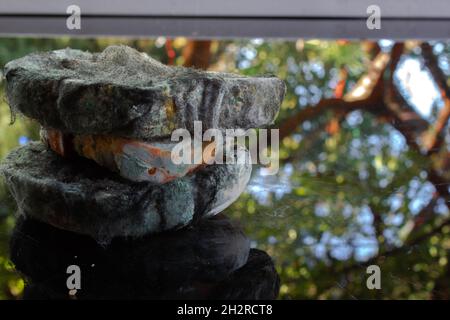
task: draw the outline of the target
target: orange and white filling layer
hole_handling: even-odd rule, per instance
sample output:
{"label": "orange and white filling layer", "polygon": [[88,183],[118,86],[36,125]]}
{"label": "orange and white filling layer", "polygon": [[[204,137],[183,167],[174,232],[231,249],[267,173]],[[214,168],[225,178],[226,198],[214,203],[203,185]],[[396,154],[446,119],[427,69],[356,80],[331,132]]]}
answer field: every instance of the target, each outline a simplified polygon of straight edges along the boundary
{"label": "orange and white filling layer", "polygon": [[[134,181],[147,181],[160,184],[166,183],[175,179],[182,177],[208,162],[210,159],[203,159],[204,162],[200,164],[175,164],[172,160],[172,150],[178,144],[175,142],[147,142],[123,138],[104,135],[77,135],[73,136],[64,134],[58,130],[43,128],[41,131],[41,139],[54,151],[62,156],[69,156],[74,153],[94,161],[100,165],[120,174],[124,178]],[[210,157],[214,159],[214,152],[211,152]]]}

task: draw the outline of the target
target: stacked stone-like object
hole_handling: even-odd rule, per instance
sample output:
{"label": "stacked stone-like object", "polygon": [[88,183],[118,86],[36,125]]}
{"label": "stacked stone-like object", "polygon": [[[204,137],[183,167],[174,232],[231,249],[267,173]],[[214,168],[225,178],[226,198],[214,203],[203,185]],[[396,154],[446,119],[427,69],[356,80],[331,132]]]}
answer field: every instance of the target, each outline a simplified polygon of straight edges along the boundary
{"label": "stacked stone-like object", "polygon": [[263,251],[249,248],[249,241],[239,228],[220,214],[208,219],[203,219],[181,230],[166,232],[142,237],[136,240],[115,238],[106,249],[90,237],[58,229],[46,224],[29,218],[19,217],[11,241],[11,259],[15,265],[29,280],[24,293],[24,299],[62,299],[73,298],[68,293],[66,282],[68,275],[66,270],[69,265],[78,265],[81,270],[81,289],[76,292],[76,299],[250,299],[273,299],[277,297],[279,289],[279,278],[270,257]]}
{"label": "stacked stone-like object", "polygon": [[[34,119],[42,125],[41,142],[32,142],[11,152],[0,166],[0,171],[16,201],[21,219],[31,219],[71,232],[92,237],[102,246],[107,246],[116,238],[125,237],[135,239],[168,230],[175,230],[219,213],[236,200],[244,190],[251,174],[251,163],[176,165],[169,158],[175,143],[169,139],[174,129],[185,129],[194,134],[194,121],[201,121],[203,129],[243,129],[264,127],[273,123],[285,92],[284,82],[274,77],[245,77],[237,75],[166,66],[145,55],[125,46],[112,46],[97,54],[69,49],[29,55],[8,63],[5,68],[7,98],[12,111]],[[247,258],[241,256],[233,271],[243,266]]]}

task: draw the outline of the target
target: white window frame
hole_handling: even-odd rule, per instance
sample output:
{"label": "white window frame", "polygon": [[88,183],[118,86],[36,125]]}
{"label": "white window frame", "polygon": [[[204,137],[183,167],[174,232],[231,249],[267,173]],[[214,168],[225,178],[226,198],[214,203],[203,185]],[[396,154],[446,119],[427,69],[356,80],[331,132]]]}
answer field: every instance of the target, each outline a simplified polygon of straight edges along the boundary
{"label": "white window frame", "polygon": [[[379,38],[402,39],[408,38],[439,39],[450,39],[450,0],[274,0],[96,0],[0,0],[0,35],[26,35],[43,36],[62,35],[85,36],[124,36],[143,37],[166,36],[184,36],[196,38],[252,38],[256,37],[273,38]],[[81,8],[82,20],[81,30],[70,30],[66,29],[67,7],[75,4]],[[367,9],[369,5],[378,5],[381,10],[382,21],[380,30],[370,30],[366,27]]]}

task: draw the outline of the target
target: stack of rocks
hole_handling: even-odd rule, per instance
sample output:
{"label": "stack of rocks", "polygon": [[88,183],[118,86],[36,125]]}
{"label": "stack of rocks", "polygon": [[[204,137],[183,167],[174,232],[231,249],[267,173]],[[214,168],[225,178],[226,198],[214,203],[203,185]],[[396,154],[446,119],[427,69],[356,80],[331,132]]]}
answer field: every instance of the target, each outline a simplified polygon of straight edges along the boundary
{"label": "stack of rocks", "polygon": [[[129,240],[116,238],[105,248],[90,237],[58,229],[34,219],[19,217],[11,241],[11,259],[15,265],[29,280],[25,290],[24,299],[66,299],[70,298],[85,299],[273,299],[277,297],[279,289],[279,279],[271,259],[265,252],[255,249],[249,249],[249,240],[235,224],[221,214],[200,221],[178,231],[171,231]],[[68,266],[78,266],[81,271],[81,287],[76,290],[68,290],[67,283],[70,274],[66,273]]]}
{"label": "stack of rocks", "polygon": [[[284,95],[285,83],[274,77],[245,77],[231,74],[207,72],[164,65],[126,46],[112,46],[97,54],[68,49],[39,54],[32,54],[7,64],[5,68],[8,101],[12,111],[37,120],[41,125],[42,142],[32,142],[11,152],[2,164],[0,170],[18,206],[19,220],[12,243],[12,257],[18,269],[34,281],[33,288],[49,297],[60,296],[49,292],[63,292],[65,264],[76,264],[73,257],[79,257],[79,264],[103,265],[92,279],[109,279],[107,270],[116,270],[121,280],[134,269],[148,276],[139,278],[149,280],[143,286],[152,290],[135,290],[143,297],[174,297],[160,288],[167,270],[176,270],[185,277],[171,279],[170,292],[181,292],[187,283],[199,282],[195,275],[204,276],[202,281],[223,288],[235,272],[245,267],[253,256],[264,262],[261,268],[275,273],[269,257],[261,258],[265,253],[250,250],[247,239],[240,230],[224,217],[212,218],[234,202],[244,190],[250,177],[252,167],[250,161],[227,164],[214,164],[209,162],[174,164],[172,155],[177,143],[169,139],[174,129],[185,129],[194,135],[194,121],[201,121],[202,129],[243,129],[263,127],[273,123]],[[84,297],[101,298],[118,291],[91,289]],[[31,249],[35,244],[19,236],[31,232],[34,239],[41,239],[42,247],[38,250]],[[62,275],[51,277],[53,283],[44,283],[38,279],[48,279],[49,272]],[[246,294],[248,298],[269,298],[275,296]],[[277,287],[277,277],[272,276],[268,286]],[[103,289],[111,281],[99,281]],[[212,141],[209,145],[214,152],[216,146]],[[199,272],[209,267],[211,272]],[[131,264],[124,268],[124,261]],[[131,293],[128,297],[140,297]]]}

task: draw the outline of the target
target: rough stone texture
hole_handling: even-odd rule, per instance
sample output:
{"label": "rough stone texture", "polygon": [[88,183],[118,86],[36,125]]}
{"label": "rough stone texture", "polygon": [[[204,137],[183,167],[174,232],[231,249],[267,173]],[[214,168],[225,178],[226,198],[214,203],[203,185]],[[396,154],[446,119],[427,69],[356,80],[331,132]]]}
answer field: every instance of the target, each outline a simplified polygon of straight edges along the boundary
{"label": "rough stone texture", "polygon": [[89,235],[101,243],[109,243],[113,237],[120,236],[138,237],[148,233],[152,233],[184,226],[194,219],[194,213],[196,218],[215,214],[233,202],[245,188],[251,174],[251,164],[219,165],[212,165],[201,169],[195,173],[162,185],[156,185],[145,182],[138,183],[127,180],[87,159],[77,158],[68,160],[47,149],[42,143],[33,142],[11,152],[0,167],[0,172],[5,178],[7,184],[18,205],[18,213],[29,216],[63,229]]}
{"label": "rough stone texture", "polygon": [[210,128],[255,128],[272,124],[285,94],[285,83],[276,77],[246,77],[232,74],[207,72],[177,67],[169,67],[162,64],[144,54],[125,46],[110,46],[101,53],[90,53],[71,49],[59,50],[46,53],[35,53],[10,62],[5,67],[6,87],[8,101],[12,109],[36,120],[45,126],[76,134],[112,134],[118,136],[146,140],[170,136],[174,128],[185,128],[193,132],[193,121],[200,120],[203,124],[203,130]]}
{"label": "rough stone texture", "polygon": [[222,215],[203,220],[182,230],[144,237],[136,240],[117,238],[106,248],[99,245],[89,237],[61,230],[32,219],[19,218],[11,238],[10,246],[11,258],[17,269],[24,274],[31,285],[26,291],[26,297],[39,299],[48,298],[68,298],[68,290],[66,285],[67,275],[66,270],[69,265],[78,265],[81,270],[82,289],[77,292],[77,299],[145,299],[204,298],[209,295],[208,286],[216,284],[229,278],[230,273],[239,269],[246,264],[250,248],[249,241],[240,228]]}

